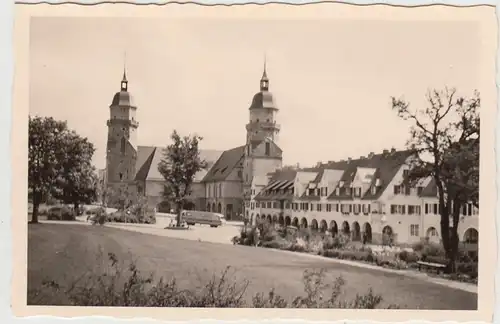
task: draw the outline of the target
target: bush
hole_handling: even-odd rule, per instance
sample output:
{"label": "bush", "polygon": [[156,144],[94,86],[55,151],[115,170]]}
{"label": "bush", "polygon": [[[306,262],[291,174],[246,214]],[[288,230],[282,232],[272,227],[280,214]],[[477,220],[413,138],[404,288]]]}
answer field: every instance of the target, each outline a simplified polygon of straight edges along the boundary
{"label": "bush", "polygon": [[456,265],[456,269],[458,274],[463,274],[468,276],[469,278],[474,279],[478,277],[478,263],[476,262],[466,262],[468,263],[461,262],[457,262]]}
{"label": "bush", "polygon": [[134,263],[123,269],[112,252],[108,256],[110,267],[101,273],[90,271],[70,284],[68,289],[53,280],[45,281],[39,288],[28,290],[28,305],[114,306],[153,307],[215,307],[219,308],[234,307],[279,308],[347,308],[356,309],[399,308],[393,305],[381,307],[383,299],[381,295],[375,294],[370,287],[366,294],[357,294],[353,300],[346,299],[344,295],[346,282],[342,277],[337,277],[332,288],[326,283],[325,270],[306,270],[303,274],[304,296],[297,296],[290,302],[278,294],[272,289],[267,293],[256,293],[251,300],[249,305],[245,297],[249,280],[238,281],[231,279],[235,277],[228,267],[217,276],[213,275],[201,288],[190,290],[183,289],[179,287],[175,278],[168,280],[160,279],[155,281],[153,275],[143,276]]}

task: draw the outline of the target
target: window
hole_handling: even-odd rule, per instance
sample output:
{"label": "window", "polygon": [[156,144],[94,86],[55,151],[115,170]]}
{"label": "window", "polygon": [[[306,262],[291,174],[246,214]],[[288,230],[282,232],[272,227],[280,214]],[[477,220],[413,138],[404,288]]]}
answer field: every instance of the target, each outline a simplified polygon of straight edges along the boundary
{"label": "window", "polygon": [[426,203],[424,206],[424,213],[427,214],[429,213],[429,205]]}
{"label": "window", "polygon": [[126,144],[126,140],[123,136],[122,138],[121,141],[121,153],[124,154],[125,152]]}
{"label": "window", "polygon": [[332,210],[331,206],[332,208],[331,204],[326,204],[326,210],[327,212],[331,212]]}
{"label": "window", "polygon": [[290,209],[290,203],[288,202],[286,202],[285,207],[286,209]]}
{"label": "window", "polygon": [[433,214],[436,214],[434,215],[438,214],[438,204],[433,204]]}
{"label": "window", "polygon": [[123,174],[121,173],[119,173],[119,177],[120,181],[122,180],[123,176]]}
{"label": "window", "polygon": [[422,186],[418,186],[417,189],[417,194],[420,195],[421,195],[423,191],[423,187]]}
{"label": "window", "polygon": [[265,145],[265,155],[268,156],[270,155],[270,143],[266,142]]}
{"label": "window", "polygon": [[413,224],[411,225],[410,226],[410,235],[413,236],[419,236],[419,225],[417,224]]}
{"label": "window", "polygon": [[256,202],[256,208],[260,208],[260,202]]}
{"label": "window", "polygon": [[340,194],[340,189],[338,186],[335,190],[335,195],[339,196]]}
{"label": "window", "polygon": [[253,210],[255,205],[254,206],[254,202],[252,202],[251,205],[251,210]]}
{"label": "window", "polygon": [[345,188],[346,195],[351,195],[351,188]]}
{"label": "window", "polygon": [[335,204],[335,211],[338,212],[339,212],[339,204]]}
{"label": "window", "polygon": [[310,210],[313,211],[314,211],[314,205],[312,202],[310,205]]}
{"label": "window", "polygon": [[399,185],[395,185],[394,188],[394,193],[395,195],[400,194],[401,189]]}
{"label": "window", "polygon": [[409,170],[403,170],[403,178],[406,179],[408,178],[409,174]]}
{"label": "window", "polygon": [[376,194],[377,188],[374,186],[372,186],[371,189],[371,194],[374,195]]}
{"label": "window", "polygon": [[321,212],[322,210],[322,206],[323,205],[319,204],[317,206],[317,211]]}
{"label": "window", "polygon": [[242,171],[240,170],[238,170],[237,173],[238,178],[242,178]]}
{"label": "window", "polygon": [[410,195],[411,191],[411,190],[410,186],[406,185],[407,186],[404,186],[405,191],[405,195]]}
{"label": "window", "polygon": [[314,195],[314,189],[308,189],[308,195]]}

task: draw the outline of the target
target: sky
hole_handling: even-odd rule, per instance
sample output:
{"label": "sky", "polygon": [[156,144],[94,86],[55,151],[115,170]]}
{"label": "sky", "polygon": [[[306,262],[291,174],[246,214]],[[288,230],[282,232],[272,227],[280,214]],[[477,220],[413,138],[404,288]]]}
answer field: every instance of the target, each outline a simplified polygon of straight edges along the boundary
{"label": "sky", "polygon": [[30,114],[48,116],[67,121],[70,127],[93,142],[97,149],[93,160],[98,168],[104,167],[109,107],[114,94],[119,90],[125,60],[130,91],[137,105],[138,145],[166,146],[174,128],[182,134],[196,133],[203,136],[202,148],[224,150],[245,144],[245,125],[248,121],[250,104],[253,96],[258,90],[265,56],[271,91],[279,108],[277,121],[281,126],[279,145],[283,150],[284,164],[313,165],[320,161],[354,158],[392,148],[404,148],[409,135],[409,123],[399,119],[391,108],[391,96],[403,97],[415,107],[424,107],[426,90],[434,88],[456,87],[461,94],[468,95],[485,83],[477,69],[481,59],[481,35],[474,21],[417,21],[305,19],[287,20],[192,18],[92,18],[32,17],[30,33]]}

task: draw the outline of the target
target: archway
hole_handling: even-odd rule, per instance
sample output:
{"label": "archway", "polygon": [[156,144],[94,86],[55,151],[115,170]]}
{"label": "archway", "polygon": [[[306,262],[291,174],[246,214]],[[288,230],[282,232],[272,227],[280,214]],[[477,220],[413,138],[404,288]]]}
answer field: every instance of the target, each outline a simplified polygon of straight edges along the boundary
{"label": "archway", "polygon": [[272,218],[272,223],[274,224],[278,223],[278,219],[277,215],[273,215]]}
{"label": "archway", "polygon": [[354,221],[352,228],[353,226],[352,240],[355,241],[361,241],[361,232],[359,223],[356,221]]}
{"label": "archway", "polygon": [[316,219],[313,219],[311,222],[311,230],[316,231],[320,228],[319,227],[318,223]]}
{"label": "archway", "polygon": [[219,203],[217,208],[217,212],[220,213],[222,213],[222,207],[221,203]]}
{"label": "archway", "polygon": [[336,222],[337,221],[332,220],[330,223],[330,232],[331,232],[333,237],[337,236],[338,234],[338,226]]}
{"label": "archway", "polygon": [[434,227],[430,227],[426,232],[426,239],[430,242],[435,243],[439,243],[440,241],[439,235],[437,229]]}
{"label": "archway", "polygon": [[372,241],[372,229],[370,224],[369,223],[365,223],[363,227],[364,237],[364,243],[371,243]]}
{"label": "archway", "polygon": [[[249,212],[250,211],[246,210],[246,215],[248,219],[249,213]],[[253,214],[252,215],[253,217]]]}
{"label": "archway", "polygon": [[297,217],[294,217],[292,222],[292,226],[297,227],[298,229],[299,225],[299,222]]}
{"label": "archway", "polygon": [[290,226],[291,224],[291,220],[290,216],[286,216],[285,219],[285,224],[286,226]]}
{"label": "archway", "polygon": [[270,225],[272,222],[272,217],[273,216],[269,215],[267,217],[267,221]]}
{"label": "archway", "polygon": [[346,221],[345,220],[342,224],[342,233],[346,235],[349,235],[350,233],[350,227],[348,222]]}
{"label": "archway", "polygon": [[470,228],[466,230],[464,234],[464,239],[463,239],[465,243],[476,244],[478,244],[479,235],[478,230],[477,230],[474,228]]}
{"label": "archway", "polygon": [[388,226],[385,226],[382,231],[382,241],[383,245],[390,245],[393,243],[394,233],[392,227]]}
{"label": "archway", "polygon": [[211,208],[212,212],[216,212],[216,206],[215,202],[213,203],[212,204],[212,210]]}
{"label": "archway", "polygon": [[319,228],[321,233],[327,232],[326,231],[328,228],[327,222],[325,220],[321,220]]}
{"label": "archway", "polygon": [[283,216],[284,215],[280,215],[278,219],[278,221],[279,225],[284,226],[285,224],[285,220]]}
{"label": "archway", "polygon": [[208,204],[207,205],[207,211],[210,212],[211,212],[211,207],[210,203]]}
{"label": "archway", "polygon": [[255,220],[256,218],[256,222],[254,223],[259,224],[260,222],[260,218],[259,214],[257,214]]}
{"label": "archway", "polygon": [[306,218],[305,217],[301,219],[300,227],[301,226],[303,228],[308,228],[308,223]]}

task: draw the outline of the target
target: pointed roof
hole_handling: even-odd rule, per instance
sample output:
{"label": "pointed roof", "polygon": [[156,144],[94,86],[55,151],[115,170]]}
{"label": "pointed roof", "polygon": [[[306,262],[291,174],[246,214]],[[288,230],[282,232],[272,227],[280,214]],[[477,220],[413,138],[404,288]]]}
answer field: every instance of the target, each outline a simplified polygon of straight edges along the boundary
{"label": "pointed roof", "polygon": [[202,181],[205,182],[223,181],[227,178],[238,164],[243,159],[245,150],[245,145],[243,145],[223,152],[215,163],[210,169],[205,176]]}

